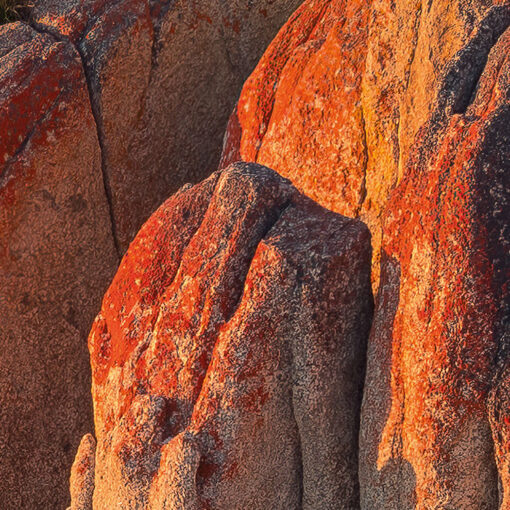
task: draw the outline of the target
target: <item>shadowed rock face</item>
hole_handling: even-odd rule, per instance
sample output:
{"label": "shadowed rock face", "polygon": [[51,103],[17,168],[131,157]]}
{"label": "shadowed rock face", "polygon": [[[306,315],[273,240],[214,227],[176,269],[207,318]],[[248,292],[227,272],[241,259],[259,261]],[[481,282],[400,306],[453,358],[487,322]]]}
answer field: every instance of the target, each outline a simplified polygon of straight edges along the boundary
{"label": "shadowed rock face", "polygon": [[89,404],[90,370],[84,341],[109,279],[113,276],[118,262],[114,247],[100,164],[100,151],[79,56],[72,46],[36,32],[17,22],[0,28],[0,128],[1,138],[0,161],[0,369],[0,505],[3,509],[64,508],[67,497],[63,484],[81,435],[89,429],[93,411]]}
{"label": "shadowed rock face", "polygon": [[217,165],[223,133],[230,113],[246,78],[277,31],[299,4],[300,0],[238,0],[226,2],[218,0],[183,1],[137,0],[86,0],[39,0],[31,16],[37,28],[71,40],[77,47],[82,56],[91,91],[92,104],[99,128],[106,179],[119,251],[123,253],[144,221],[171,194],[188,182],[197,182],[211,173]]}
{"label": "shadowed rock face", "polygon": [[372,309],[370,282],[370,241],[368,231],[362,224],[325,210],[300,194],[288,182],[263,166],[239,163],[192,188],[186,186],[164,204],[144,226],[129,249],[108,292],[89,339],[93,376],[93,389],[97,443],[93,508],[152,508],[156,509],[248,508],[354,508],[360,504],[357,477],[357,437],[365,350]]}
{"label": "shadowed rock face", "polygon": [[306,2],[280,32],[245,85],[225,137],[223,165],[240,158],[272,166],[317,201],[349,216],[360,216],[371,228],[374,246],[373,281],[379,292],[369,345],[366,387],[362,415],[360,457],[361,508],[498,508],[498,465],[503,509],[508,507],[508,380],[508,278],[509,140],[508,107],[509,82],[507,69],[509,6],[499,2],[388,2],[383,0],[370,3],[352,2]]}

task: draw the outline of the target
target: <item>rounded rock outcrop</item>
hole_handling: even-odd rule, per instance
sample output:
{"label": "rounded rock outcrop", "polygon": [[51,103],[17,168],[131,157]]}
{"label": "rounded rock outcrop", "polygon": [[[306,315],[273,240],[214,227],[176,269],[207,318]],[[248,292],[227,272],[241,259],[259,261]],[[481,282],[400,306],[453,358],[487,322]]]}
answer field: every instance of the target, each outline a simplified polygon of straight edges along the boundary
{"label": "rounded rock outcrop", "polygon": [[261,165],[239,163],[192,187],[185,187],[165,203],[142,228],[129,249],[108,292],[89,338],[91,357],[97,445],[93,507],[97,509],[117,507],[167,509],[218,508],[354,508],[360,503],[357,476],[357,440],[366,343],[372,312],[370,280],[370,236],[362,224],[326,210],[300,194],[289,182]]}

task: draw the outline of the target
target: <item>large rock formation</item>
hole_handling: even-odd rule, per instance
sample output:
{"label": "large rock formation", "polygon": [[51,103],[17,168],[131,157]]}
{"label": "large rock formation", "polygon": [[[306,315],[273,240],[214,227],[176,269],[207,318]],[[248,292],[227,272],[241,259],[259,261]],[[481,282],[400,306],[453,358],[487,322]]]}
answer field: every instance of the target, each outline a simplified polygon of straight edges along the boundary
{"label": "large rock formation", "polygon": [[299,4],[301,0],[237,0],[229,3],[220,0],[180,1],[144,0],[86,0],[39,0],[31,16],[37,28],[73,41],[82,56],[90,87],[92,103],[99,128],[105,174],[119,250],[123,253],[143,222],[170,195],[187,182],[197,182],[211,173],[217,165],[221,148],[221,141],[228,118],[244,81],[277,31]]}
{"label": "large rock formation", "polygon": [[222,131],[245,77],[253,68],[266,45],[298,1],[222,2],[182,2],[79,0],[41,0],[31,14],[32,29],[20,23],[2,27],[0,34],[0,298],[0,345],[4,353],[0,362],[0,407],[3,426],[0,435],[0,507],[5,508],[63,508],[67,497],[66,482],[72,455],[83,432],[91,429],[90,380],[85,338],[122,253],[143,221],[167,196],[184,182],[196,180],[216,166]]}
{"label": "large rock formation", "polygon": [[[321,205],[368,223],[373,238],[372,284],[379,294],[370,339],[358,453],[357,434],[366,332],[371,310],[368,233],[359,223],[323,209],[265,167],[241,164],[177,193],[146,223],[125,257],[90,336],[97,444],[90,435],[82,440],[72,472],[72,508],[250,508],[479,509],[510,508],[510,448],[509,233],[509,92],[510,6],[506,0],[373,0],[307,0],[280,32],[245,85],[228,127],[221,168],[240,158],[273,167]],[[0,31],[0,100],[3,165],[0,172],[0,307],[2,432],[0,436],[2,505],[8,508],[50,508],[63,503],[57,475],[69,466],[69,453],[89,419],[83,407],[87,375],[80,343],[104,283],[139,226],[160,201],[187,180],[200,180],[215,164],[223,122],[262,47],[295,2],[121,0],[40,0],[30,20],[38,32],[18,23]]]}
{"label": "large rock formation", "polygon": [[101,169],[100,150],[79,55],[71,45],[37,33],[25,25],[17,23],[0,28],[0,131],[1,135],[0,204],[0,487],[1,509],[63,508],[66,501],[64,482],[81,435],[89,429],[92,416],[89,394],[90,374],[85,338],[108,282],[113,275],[118,262],[114,246]]}
{"label": "large rock formation", "polygon": [[[505,500],[503,508],[509,508],[508,461],[509,449],[508,392],[508,336],[509,305],[508,290],[509,260],[508,212],[510,207],[510,105],[508,100],[510,88],[510,30],[505,31],[491,51],[478,83],[471,72],[481,55],[486,55],[497,38],[487,37],[496,25],[493,18],[490,25],[482,25],[471,41],[454,59],[445,75],[437,107],[417,138],[404,178],[390,198],[383,225],[383,264],[379,305],[371,337],[364,406],[361,448],[361,479],[364,505],[368,508],[438,508],[489,509],[498,508],[498,478],[494,456],[496,452]],[[490,410],[487,401],[492,384],[494,388]],[[466,88],[463,79],[469,79],[476,87]]]}
{"label": "large rock formation", "polygon": [[508,323],[508,210],[509,206],[508,109],[509,86],[506,58],[510,9],[506,2],[429,1],[321,2],[310,0],[302,6],[274,40],[244,88],[227,130],[222,165],[240,158],[271,166],[323,205],[350,216],[361,217],[371,228],[374,245],[373,277],[375,289],[380,285],[369,350],[360,457],[362,508],[498,508],[497,458],[504,508],[508,508],[509,423],[508,418],[508,341],[504,334]]}
{"label": "large rock formation", "polygon": [[[422,2],[379,0],[373,2],[345,0],[308,0],[296,12],[275,38],[244,86],[236,108],[229,121],[220,168],[240,159],[267,165],[292,180],[298,188],[323,205],[342,214],[361,218],[371,229],[374,246],[374,285],[377,289],[382,231],[381,220],[389,195],[404,173],[414,137],[439,101],[441,78],[452,59],[473,37],[477,27],[486,26],[484,40],[488,43],[503,32],[508,16],[508,7],[500,2],[456,1],[434,0],[421,7]],[[483,65],[483,50],[461,79],[465,96]]]}
{"label": "large rock formation", "polygon": [[[77,458],[77,466],[90,465],[89,473],[77,475],[72,508],[132,508],[177,509],[356,508],[359,504],[357,473],[357,439],[365,350],[372,309],[370,281],[370,241],[368,230],[361,223],[325,210],[300,194],[288,182],[266,167],[239,163],[193,187],[185,187],[163,205],[144,226],[129,249],[108,292],[89,338],[91,356],[97,445],[94,469],[87,439]],[[87,482],[94,470],[93,502]],[[88,505],[75,504],[83,494],[89,495]]]}

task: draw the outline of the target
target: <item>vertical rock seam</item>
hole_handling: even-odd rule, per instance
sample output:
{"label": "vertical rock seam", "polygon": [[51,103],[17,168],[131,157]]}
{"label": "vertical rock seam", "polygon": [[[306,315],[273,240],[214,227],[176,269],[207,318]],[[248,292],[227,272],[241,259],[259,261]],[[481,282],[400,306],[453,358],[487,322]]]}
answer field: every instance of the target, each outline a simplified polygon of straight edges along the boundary
{"label": "vertical rock seam", "polygon": [[65,507],[67,500],[66,484],[73,454],[83,433],[91,428],[90,375],[85,339],[106,287],[118,264],[108,221],[108,205],[104,195],[100,163],[100,152],[79,55],[70,44],[37,32],[21,22],[0,27],[0,56],[2,73],[0,77],[0,130],[2,134],[0,159],[3,163],[0,179],[0,339],[2,354],[0,361],[0,406],[3,424],[0,431],[0,490],[4,509]]}

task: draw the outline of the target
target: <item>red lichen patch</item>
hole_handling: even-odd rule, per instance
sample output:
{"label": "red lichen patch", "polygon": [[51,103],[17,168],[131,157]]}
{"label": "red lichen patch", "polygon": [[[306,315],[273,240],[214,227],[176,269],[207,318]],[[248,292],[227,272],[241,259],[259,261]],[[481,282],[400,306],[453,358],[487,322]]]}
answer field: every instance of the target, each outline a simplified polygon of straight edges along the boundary
{"label": "red lichen patch", "polygon": [[[77,439],[92,426],[92,414],[84,404],[90,396],[89,363],[84,341],[105,289],[104,283],[112,277],[118,262],[114,248],[101,168],[99,143],[80,57],[71,44],[37,32],[25,24],[16,23],[0,29],[0,131],[2,135],[0,154],[0,280],[1,337],[0,381],[4,426],[0,432],[3,449],[0,467],[0,490],[4,507],[65,507],[68,496],[66,488],[71,460],[71,452],[77,445]],[[24,471],[23,483],[15,476]]]}
{"label": "red lichen patch", "polygon": [[361,104],[361,79],[363,75],[368,41],[368,8],[364,2],[346,2],[342,1],[318,2],[308,1],[298,10],[271,45],[244,87],[236,110],[242,134],[240,140],[236,130],[227,130],[226,151],[232,151],[237,139],[241,159],[268,165],[293,181],[300,189],[325,206],[344,214],[355,215],[359,210],[363,197],[363,182],[367,158],[364,135],[364,122]]}
{"label": "red lichen patch", "polygon": [[[0,75],[1,99],[2,103],[1,107],[4,114],[1,118],[2,146],[0,157],[0,161],[5,165],[29,139],[36,129],[37,125],[48,112],[52,111],[59,101],[65,83],[70,79],[76,79],[79,75],[79,70],[74,72],[74,77],[70,76],[65,66],[69,58],[69,53],[62,44],[51,41],[50,37],[39,35],[19,23],[18,30],[21,34],[26,35],[25,40],[16,45],[2,57],[2,65],[3,71]],[[45,71],[51,68],[53,72],[47,77]],[[7,171],[4,165],[3,174]]]}
{"label": "red lichen patch", "polygon": [[393,304],[381,303],[379,325],[372,333],[375,357],[370,361],[366,433],[369,452],[362,452],[367,473],[363,506],[381,508],[400,506],[434,507],[446,502],[456,507],[496,507],[497,488],[486,402],[501,351],[505,293],[508,289],[508,265],[503,261],[508,250],[503,209],[508,209],[506,190],[508,129],[504,127],[507,117],[508,78],[505,51],[508,36],[502,35],[510,21],[510,10],[496,2],[459,7],[458,2],[431,2],[426,10],[416,3],[317,1],[306,1],[277,36],[246,83],[227,129],[222,165],[237,158],[268,165],[290,180],[302,191],[329,208],[352,217],[362,217],[373,232],[373,284],[378,287],[381,252],[389,265],[380,298]]}
{"label": "red lichen patch", "polygon": [[[436,506],[447,500],[456,508],[497,506],[497,483],[486,403],[497,369],[495,361],[501,356],[502,340],[500,331],[504,302],[499,288],[498,254],[505,242],[501,236],[503,225],[497,213],[508,200],[499,184],[508,152],[501,143],[508,136],[499,129],[509,118],[504,99],[493,100],[493,91],[508,80],[507,48],[510,35],[502,37],[490,55],[473,101],[464,115],[445,116],[440,122],[437,115],[422,130],[402,181],[391,196],[383,225],[383,249],[400,268],[400,279],[389,273],[380,281],[383,288],[395,284],[399,289],[399,304],[392,322],[383,322],[387,331],[375,329],[371,335],[389,337],[392,350],[390,366],[391,405],[379,439],[373,437],[367,441],[377,441],[377,470],[382,474],[392,462],[411,467],[413,476],[401,481],[406,485],[413,483],[417,506],[425,508]],[[370,394],[366,401],[365,422],[374,422],[375,407],[374,391],[369,381]],[[504,466],[506,454],[499,453],[500,469]],[[380,483],[378,475],[373,475],[374,483]],[[496,438],[496,452],[502,446]],[[368,495],[370,479],[365,479]],[[369,358],[369,370],[374,369]],[[376,314],[375,323],[382,319]]]}

